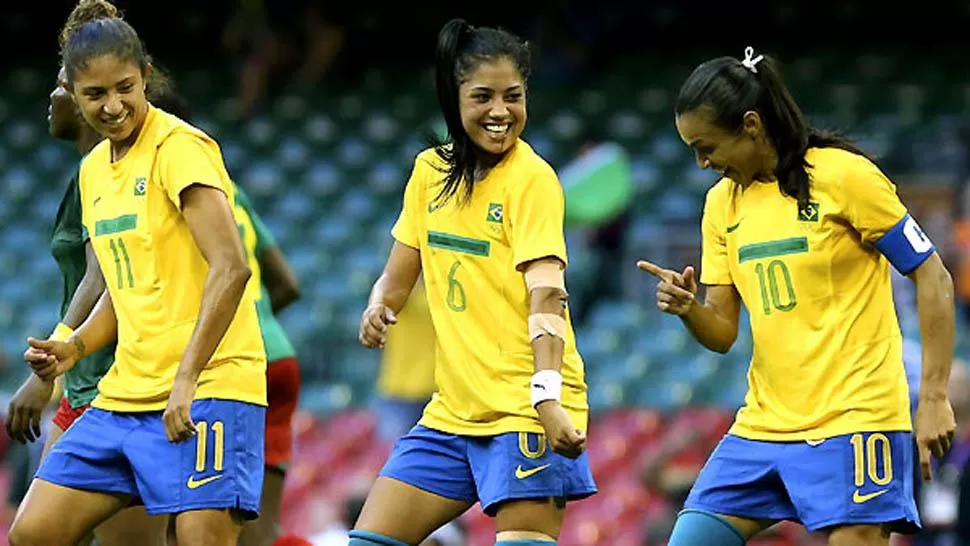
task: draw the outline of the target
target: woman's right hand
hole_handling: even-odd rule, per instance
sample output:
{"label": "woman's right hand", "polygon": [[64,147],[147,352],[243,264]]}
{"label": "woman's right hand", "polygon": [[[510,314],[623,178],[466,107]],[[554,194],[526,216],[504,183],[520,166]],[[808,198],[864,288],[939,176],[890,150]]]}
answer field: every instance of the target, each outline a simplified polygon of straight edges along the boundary
{"label": "woman's right hand", "polygon": [[388,326],[398,323],[395,313],[390,308],[383,304],[374,304],[367,307],[362,314],[359,330],[359,342],[364,346],[370,348],[384,348],[386,341]]}
{"label": "woman's right hand", "polygon": [[550,446],[554,452],[569,458],[574,459],[580,456],[586,448],[586,434],[575,426],[566,412],[556,400],[547,400],[538,404],[536,408],[539,418]]}
{"label": "woman's right hand", "polygon": [[687,266],[682,273],[660,267],[648,261],[641,260],[637,262],[638,268],[658,278],[658,283],[656,293],[658,309],[666,313],[681,316],[686,315],[691,309],[696,301],[696,295],[698,287],[693,266]]}

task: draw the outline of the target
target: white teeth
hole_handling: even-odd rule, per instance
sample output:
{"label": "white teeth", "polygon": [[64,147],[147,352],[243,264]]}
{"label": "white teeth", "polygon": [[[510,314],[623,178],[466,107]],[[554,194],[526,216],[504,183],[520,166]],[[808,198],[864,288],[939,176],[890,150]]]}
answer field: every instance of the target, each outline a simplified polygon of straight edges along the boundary
{"label": "white teeth", "polygon": [[106,124],[115,127],[122,125],[127,119],[128,114],[127,112],[118,118],[113,120],[107,121]]}
{"label": "white teeth", "polygon": [[484,126],[487,131],[494,133],[504,133],[508,131],[510,127],[510,124],[486,124]]}

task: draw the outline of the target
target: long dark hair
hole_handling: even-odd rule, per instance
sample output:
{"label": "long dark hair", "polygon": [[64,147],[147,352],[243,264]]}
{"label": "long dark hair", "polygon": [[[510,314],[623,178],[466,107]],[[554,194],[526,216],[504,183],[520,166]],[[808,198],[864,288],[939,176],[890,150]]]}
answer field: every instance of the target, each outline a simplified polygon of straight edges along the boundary
{"label": "long dark hair", "polygon": [[796,199],[800,208],[807,206],[810,198],[810,183],[807,169],[812,167],[805,159],[806,150],[813,147],[839,148],[868,158],[866,154],[845,137],[835,132],[821,130],[811,126],[785,84],[780,65],[774,58],[767,56],[752,60],[753,51],[748,47],[744,63],[733,57],[721,57],[702,63],[694,70],[681,87],[675,106],[676,115],[680,115],[703,107],[709,111],[713,123],[731,132],[741,132],[744,114],[749,111],[757,111],[764,123],[767,135],[779,158],[775,171],[781,193]]}
{"label": "long dark hair", "polygon": [[437,98],[447,129],[447,138],[431,136],[430,143],[447,166],[443,171],[445,175],[435,202],[443,204],[458,193],[460,202],[466,203],[472,195],[478,163],[474,145],[462,125],[459,103],[459,88],[464,79],[483,62],[504,58],[510,60],[517,68],[524,81],[528,80],[531,69],[531,63],[528,45],[516,36],[504,30],[491,28],[475,28],[462,19],[453,19],[444,25],[439,33],[436,50],[435,77]]}

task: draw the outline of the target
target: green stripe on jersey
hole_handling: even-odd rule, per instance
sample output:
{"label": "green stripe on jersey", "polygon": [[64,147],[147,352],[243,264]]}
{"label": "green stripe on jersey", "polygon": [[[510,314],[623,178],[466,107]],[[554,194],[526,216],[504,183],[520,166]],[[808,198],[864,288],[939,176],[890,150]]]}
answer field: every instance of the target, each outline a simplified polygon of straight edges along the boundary
{"label": "green stripe on jersey", "polygon": [[95,236],[115,234],[136,229],[137,223],[137,215],[133,214],[129,214],[110,219],[100,220],[96,222],[95,229]]}
{"label": "green stripe on jersey", "polygon": [[482,240],[458,236],[446,233],[434,231],[429,231],[428,236],[428,244],[432,247],[485,257],[489,256],[490,250],[490,242]]}
{"label": "green stripe on jersey", "polygon": [[773,241],[751,244],[740,247],[738,254],[739,263],[743,263],[747,261],[778,256],[808,252],[808,243],[806,237],[794,237]]}

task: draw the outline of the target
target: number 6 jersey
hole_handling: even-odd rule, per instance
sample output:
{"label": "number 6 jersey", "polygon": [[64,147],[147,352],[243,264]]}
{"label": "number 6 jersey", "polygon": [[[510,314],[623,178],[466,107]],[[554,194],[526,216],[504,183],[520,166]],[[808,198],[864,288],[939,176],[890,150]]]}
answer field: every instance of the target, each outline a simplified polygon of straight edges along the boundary
{"label": "number 6 jersey", "polygon": [[[181,191],[196,183],[224,191],[232,207],[235,200],[234,190],[223,163],[218,145],[201,131],[170,115],[151,106],[134,146],[119,160],[111,162],[110,141],[104,140],[93,149],[82,163],[80,174],[82,220],[89,235],[113,303],[118,325],[118,339],[114,364],[98,385],[99,393],[92,406],[113,411],[147,411],[164,409],[181,359],[197,322],[208,267],[181,213]],[[253,295],[247,291],[226,333],[199,378],[196,399],[214,398],[266,405],[266,361]]]}
{"label": "number 6 jersey", "polygon": [[814,440],[860,431],[911,431],[907,384],[902,359],[901,336],[892,298],[889,265],[907,275],[934,252],[934,248],[905,209],[885,175],[867,158],[837,148],[812,148],[806,155],[810,177],[809,204],[800,208],[795,199],[782,194],[776,182],[755,182],[746,188],[724,178],[708,192],[702,223],[703,245],[701,280],[706,285],[735,285],[750,315],[754,349],[748,374],[749,390],[731,433],[754,440]]}
{"label": "number 6 jersey", "polygon": [[[405,192],[402,212],[391,233],[398,242],[420,251],[429,308],[437,337],[435,364],[436,392],[425,410],[421,424],[439,431],[462,435],[488,436],[511,432],[543,432],[530,398],[530,380],[535,368],[528,328],[530,300],[520,265],[546,256],[567,260],[563,230],[564,194],[554,170],[521,139],[481,182],[475,183],[473,197],[466,203],[460,201],[461,192],[442,206],[435,200],[442,185],[444,164],[432,148],[419,154]],[[582,363],[569,322],[562,367],[564,381],[561,403],[577,427],[586,430],[588,410]]]}

